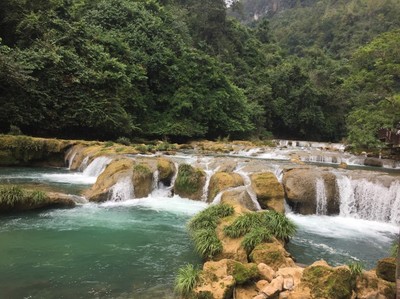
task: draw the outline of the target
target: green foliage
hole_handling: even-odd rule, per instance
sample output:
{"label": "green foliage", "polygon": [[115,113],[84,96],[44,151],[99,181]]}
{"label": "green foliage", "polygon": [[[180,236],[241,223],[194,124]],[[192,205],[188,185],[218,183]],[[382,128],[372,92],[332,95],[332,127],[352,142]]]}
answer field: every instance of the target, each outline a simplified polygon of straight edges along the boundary
{"label": "green foliage", "polygon": [[10,129],[8,133],[10,135],[22,135],[22,132],[19,127],[12,125],[10,125]]}
{"label": "green foliage", "polygon": [[46,193],[42,191],[38,190],[34,191],[32,191],[28,196],[31,202],[35,204],[42,202],[48,199],[48,197]]}
{"label": "green foliage", "polygon": [[200,277],[201,270],[191,264],[186,264],[186,265],[182,267],[178,270],[178,274],[175,281],[175,290],[179,295],[184,296],[188,296],[199,281]]}
{"label": "green foliage", "polygon": [[391,255],[392,257],[396,257],[398,256],[399,246],[399,242],[397,237],[397,240],[394,241],[391,247]]}
{"label": "green foliage", "polygon": [[108,147],[112,147],[114,144],[114,142],[110,141],[106,141],[108,142],[105,142],[103,146],[106,148]]}
{"label": "green foliage", "polygon": [[235,280],[236,284],[241,285],[245,284],[253,280],[257,279],[259,275],[257,266],[254,264],[243,264],[238,262],[234,262],[233,271],[233,276]]}
{"label": "green foliage", "polygon": [[195,249],[199,255],[206,259],[210,259],[222,251],[222,243],[218,238],[214,228],[210,228],[197,230],[191,234],[193,240],[195,244]]}
{"label": "green foliage", "polygon": [[258,245],[265,242],[271,242],[273,237],[270,231],[266,228],[260,227],[256,227],[258,228],[253,228],[250,232],[245,235],[241,244],[248,254]]}
{"label": "green foliage", "polygon": [[131,144],[131,142],[129,138],[125,137],[119,137],[116,141],[117,143],[122,144],[126,146],[132,145]]}
{"label": "green foliage", "polygon": [[191,165],[187,164],[180,164],[178,170],[178,174],[176,179],[174,188],[184,192],[184,193],[191,194],[195,192],[201,188],[202,180],[204,178],[204,174],[202,170],[193,168]]}
{"label": "green foliage", "polygon": [[351,263],[347,264],[353,277],[361,276],[361,275],[363,271],[363,267],[362,263],[356,262]]}
{"label": "green foliage", "polygon": [[216,229],[219,219],[232,215],[235,212],[232,206],[225,204],[219,204],[217,205],[212,205],[207,208],[196,215],[190,220],[188,224],[188,228],[190,232],[194,232],[200,229]]}
{"label": "green foliage", "polygon": [[0,188],[0,204],[5,205],[12,207],[19,202],[23,202],[26,196],[25,193],[20,187],[16,186],[3,186],[1,187]]}
{"label": "green foliage", "polygon": [[[273,236],[282,240],[286,240],[291,237],[293,237],[296,231],[296,227],[294,223],[283,214],[272,211],[262,211],[264,212],[251,213],[247,213],[240,216],[230,225],[224,228],[224,232],[228,237],[235,238],[243,236],[249,233],[251,234],[246,241],[249,245],[264,236],[266,240]],[[268,237],[264,229],[270,233]],[[254,233],[251,231],[257,229]],[[264,230],[258,230],[260,228]]]}

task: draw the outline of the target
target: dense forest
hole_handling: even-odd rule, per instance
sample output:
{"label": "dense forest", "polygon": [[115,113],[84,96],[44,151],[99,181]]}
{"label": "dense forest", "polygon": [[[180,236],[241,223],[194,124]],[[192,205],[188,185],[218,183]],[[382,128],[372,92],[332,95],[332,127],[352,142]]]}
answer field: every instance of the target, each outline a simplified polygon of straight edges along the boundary
{"label": "dense forest", "polygon": [[382,126],[392,126],[400,120],[400,4],[398,0],[309,0],[305,1],[283,0],[235,0],[230,7],[222,0],[2,0],[0,12],[0,133],[19,128],[24,134],[73,138],[112,139],[123,137],[161,138],[180,141],[197,138],[288,138],[333,141],[347,140],[349,144],[366,147],[377,146],[375,131]]}

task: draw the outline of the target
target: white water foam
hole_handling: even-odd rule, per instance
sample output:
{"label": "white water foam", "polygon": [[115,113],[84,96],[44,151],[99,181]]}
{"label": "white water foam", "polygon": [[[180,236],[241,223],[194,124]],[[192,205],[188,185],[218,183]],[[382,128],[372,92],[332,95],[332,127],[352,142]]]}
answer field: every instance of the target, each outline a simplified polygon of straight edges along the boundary
{"label": "white water foam", "polygon": [[327,213],[327,198],[324,180],[322,178],[318,178],[316,181],[315,192],[316,190],[316,214],[319,215],[326,215]]}
{"label": "white water foam", "polygon": [[261,207],[257,199],[257,196],[251,186],[251,180],[248,173],[245,172],[239,169],[239,170],[234,171],[243,177],[241,178],[243,178],[246,190],[248,193],[257,210],[261,210]]}
{"label": "white water foam", "polygon": [[392,223],[395,224],[400,224],[400,182],[396,181],[391,183],[390,187],[386,187],[379,183],[370,182],[365,179],[352,180],[345,176],[337,177],[337,184],[340,196],[340,215],[348,217],[365,219]]}
{"label": "white water foam", "polygon": [[100,175],[104,170],[106,167],[112,160],[111,158],[103,156],[95,158],[85,169],[84,168],[83,175],[91,177],[96,177]]}
{"label": "white water foam", "polygon": [[134,198],[134,187],[131,178],[128,176],[118,181],[111,189],[111,195],[109,200],[114,201],[123,201]]}
{"label": "white water foam", "polygon": [[130,207],[135,206],[140,207],[147,208],[158,211],[167,211],[177,213],[190,215],[194,215],[204,209],[208,207],[208,204],[200,201],[195,201],[188,199],[182,198],[177,195],[170,197],[161,197],[150,195],[149,197],[137,199],[131,199],[124,201],[110,201],[100,204],[101,207],[110,207],[125,206]]}

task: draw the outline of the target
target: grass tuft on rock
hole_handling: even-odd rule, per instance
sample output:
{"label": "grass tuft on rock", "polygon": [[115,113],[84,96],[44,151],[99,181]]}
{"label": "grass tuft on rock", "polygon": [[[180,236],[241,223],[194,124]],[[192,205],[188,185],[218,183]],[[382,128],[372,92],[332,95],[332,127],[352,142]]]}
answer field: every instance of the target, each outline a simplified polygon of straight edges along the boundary
{"label": "grass tuft on rock", "polygon": [[262,243],[269,242],[271,242],[273,237],[270,231],[267,229],[263,227],[258,227],[253,229],[248,233],[246,234],[241,243],[241,244],[248,254],[258,245]]}
{"label": "grass tuft on rock", "polygon": [[178,270],[178,274],[175,281],[175,291],[182,296],[186,297],[191,294],[192,291],[200,279],[200,276],[201,270],[191,264],[186,264],[186,265],[182,267]]}
{"label": "grass tuft on rock", "polygon": [[353,277],[356,277],[361,276],[361,275],[363,271],[363,267],[362,263],[358,262],[352,262],[347,264]]}
{"label": "grass tuft on rock", "polygon": [[204,174],[201,170],[193,168],[191,165],[187,164],[180,164],[178,170],[178,175],[175,182],[175,188],[189,194],[196,192],[201,187],[202,181],[203,176],[204,178]]}
{"label": "grass tuft on rock", "polygon": [[263,220],[262,213],[247,213],[242,215],[235,219],[235,221],[230,225],[224,228],[224,232],[228,237],[233,238],[237,238],[242,236],[248,233],[254,228],[259,227],[265,225]]}
{"label": "grass tuft on rock", "polygon": [[32,204],[37,204],[47,200],[48,198],[47,193],[40,191],[29,191],[25,190],[18,186],[12,185],[5,186],[0,186],[0,204],[7,207],[12,208],[19,204],[29,205]]}
{"label": "grass tuft on rock", "polygon": [[295,224],[288,218],[283,214],[273,211],[267,211],[263,213],[265,218],[265,222],[266,226],[275,237],[282,240],[286,240],[295,235],[297,228]]}
{"label": "grass tuft on rock", "polygon": [[188,229],[195,244],[195,249],[204,259],[211,258],[222,251],[222,245],[221,241],[217,238],[216,228],[220,219],[232,215],[234,211],[233,207],[225,204],[220,204],[211,206],[199,213],[194,217],[191,220],[188,225]]}

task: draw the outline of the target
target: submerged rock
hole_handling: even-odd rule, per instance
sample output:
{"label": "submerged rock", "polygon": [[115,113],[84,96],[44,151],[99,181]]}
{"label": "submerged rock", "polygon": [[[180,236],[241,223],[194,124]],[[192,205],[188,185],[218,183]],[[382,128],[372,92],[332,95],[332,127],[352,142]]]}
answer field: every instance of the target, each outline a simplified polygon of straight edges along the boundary
{"label": "submerged rock", "polygon": [[250,175],[251,181],[251,186],[256,194],[259,203],[262,209],[270,209],[284,214],[284,191],[282,186],[279,182],[274,174],[270,172],[266,172],[264,173],[258,173]]}

